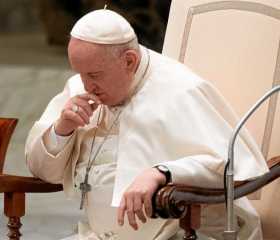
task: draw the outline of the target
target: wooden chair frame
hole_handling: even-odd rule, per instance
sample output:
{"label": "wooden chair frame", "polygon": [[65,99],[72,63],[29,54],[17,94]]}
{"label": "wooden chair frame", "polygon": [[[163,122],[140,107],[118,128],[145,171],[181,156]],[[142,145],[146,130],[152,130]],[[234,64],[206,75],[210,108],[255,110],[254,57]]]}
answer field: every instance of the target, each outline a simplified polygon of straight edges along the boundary
{"label": "wooden chair frame", "polygon": [[19,240],[21,235],[20,228],[22,225],[20,221],[20,218],[25,215],[25,193],[44,193],[61,191],[63,189],[61,184],[53,184],[47,183],[39,179],[32,177],[16,176],[4,174],[3,171],[5,159],[6,154],[10,139],[15,128],[17,124],[18,120],[13,118],[0,118],[0,193],[4,193],[4,213],[9,219],[7,226],[9,230],[7,235],[10,240]]}

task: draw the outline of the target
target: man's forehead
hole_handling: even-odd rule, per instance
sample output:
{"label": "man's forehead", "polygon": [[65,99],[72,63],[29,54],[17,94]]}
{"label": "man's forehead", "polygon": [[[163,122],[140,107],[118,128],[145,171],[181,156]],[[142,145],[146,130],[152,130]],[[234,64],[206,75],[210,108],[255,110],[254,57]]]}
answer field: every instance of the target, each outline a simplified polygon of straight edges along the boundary
{"label": "man's forehead", "polygon": [[70,58],[83,59],[87,59],[93,61],[97,60],[95,61],[103,62],[107,61],[106,59],[107,53],[106,49],[101,45],[100,44],[96,44],[90,43],[76,39],[71,39],[68,46],[68,54]]}
{"label": "man's forehead", "polygon": [[104,51],[104,47],[102,45],[89,42],[88,42],[78,39],[71,37],[68,47],[69,50],[74,50],[89,51],[100,52]]}

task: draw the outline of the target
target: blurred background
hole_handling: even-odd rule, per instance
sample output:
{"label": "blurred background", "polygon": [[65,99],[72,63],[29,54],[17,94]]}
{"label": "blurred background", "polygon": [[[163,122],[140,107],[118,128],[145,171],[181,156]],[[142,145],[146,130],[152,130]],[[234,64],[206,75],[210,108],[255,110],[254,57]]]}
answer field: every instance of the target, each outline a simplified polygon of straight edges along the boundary
{"label": "blurred background", "polygon": [[[92,10],[103,8],[106,3],[109,9],[114,10],[126,17],[133,27],[139,38],[140,43],[156,51],[161,52],[162,48],[171,0],[113,0],[109,1],[95,0],[0,0],[0,117],[18,117],[19,122],[11,141],[8,151],[4,168],[4,173],[28,176],[30,174],[25,164],[24,153],[24,145],[29,130],[42,113],[51,98],[62,90],[65,82],[72,74],[67,58],[67,44],[69,37],[69,33],[74,23],[83,15]],[[22,218],[23,227],[20,229],[23,235],[22,239],[51,240],[59,239],[75,233],[77,222],[85,217],[78,209],[79,204],[78,200],[67,200],[61,192],[52,194],[31,194],[27,196],[26,205],[26,216]],[[7,219],[3,213],[3,195],[0,195],[0,239],[5,239],[7,231]]]}

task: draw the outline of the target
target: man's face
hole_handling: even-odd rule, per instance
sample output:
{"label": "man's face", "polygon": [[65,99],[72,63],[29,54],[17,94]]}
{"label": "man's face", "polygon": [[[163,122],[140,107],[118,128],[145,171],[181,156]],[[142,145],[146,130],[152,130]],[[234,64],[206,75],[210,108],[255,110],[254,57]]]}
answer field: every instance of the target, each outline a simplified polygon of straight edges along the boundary
{"label": "man's face", "polygon": [[108,52],[102,45],[94,44],[83,41],[73,38],[71,38],[68,48],[68,55],[71,66],[73,70],[80,74],[82,80],[86,91],[97,96],[103,104],[111,106],[121,104],[128,96],[131,83],[134,77],[134,71],[128,63],[124,53],[119,57],[115,57]]}

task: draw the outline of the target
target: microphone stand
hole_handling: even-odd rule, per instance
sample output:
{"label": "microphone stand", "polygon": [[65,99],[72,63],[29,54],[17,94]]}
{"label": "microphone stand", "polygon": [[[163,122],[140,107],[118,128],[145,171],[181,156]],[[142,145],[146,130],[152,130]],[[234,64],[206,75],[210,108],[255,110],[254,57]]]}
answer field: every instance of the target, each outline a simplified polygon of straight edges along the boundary
{"label": "microphone stand", "polygon": [[273,88],[268,92],[261,98],[253,106],[240,121],[234,130],[234,131],[229,143],[228,156],[228,161],[226,167],[226,182],[227,196],[226,200],[227,206],[226,205],[227,211],[227,220],[226,229],[223,234],[224,240],[236,240],[237,238],[237,233],[234,226],[234,211],[233,207],[234,195],[234,147],[235,141],[239,132],[242,127],[250,117],[259,107],[265,100],[269,98],[275,93],[279,91],[280,91],[280,85],[277,85],[277,86]]}

